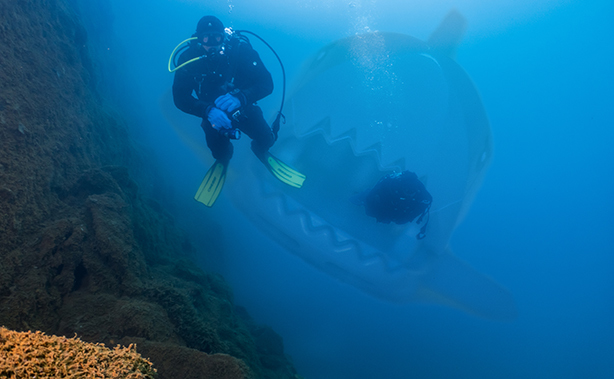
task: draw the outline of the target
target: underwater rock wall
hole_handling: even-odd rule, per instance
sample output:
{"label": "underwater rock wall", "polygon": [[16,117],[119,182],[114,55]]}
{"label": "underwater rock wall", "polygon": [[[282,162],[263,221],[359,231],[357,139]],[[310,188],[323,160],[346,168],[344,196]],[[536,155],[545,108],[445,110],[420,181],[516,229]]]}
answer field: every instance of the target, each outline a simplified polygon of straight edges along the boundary
{"label": "underwater rock wall", "polygon": [[194,249],[166,212],[155,201],[144,198],[131,175],[141,161],[131,145],[125,123],[104,101],[94,87],[95,77],[87,50],[87,34],[68,0],[0,0],[0,192],[0,324],[16,331],[36,330],[71,337],[76,333],[83,341],[126,345],[136,343],[138,352],[152,361],[160,378],[299,378],[285,354],[281,338],[269,328],[255,325],[245,310],[233,304],[232,292],[221,277],[198,270],[190,259]]}

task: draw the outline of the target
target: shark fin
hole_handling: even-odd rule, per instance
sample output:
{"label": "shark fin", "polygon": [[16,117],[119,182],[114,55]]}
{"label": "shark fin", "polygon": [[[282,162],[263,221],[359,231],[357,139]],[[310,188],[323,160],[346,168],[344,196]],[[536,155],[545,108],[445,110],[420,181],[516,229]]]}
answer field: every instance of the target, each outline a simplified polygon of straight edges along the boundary
{"label": "shark fin", "polygon": [[442,21],[438,27],[430,36],[427,42],[430,47],[442,54],[454,59],[456,54],[456,50],[464,35],[467,23],[465,18],[456,10],[452,9]]}

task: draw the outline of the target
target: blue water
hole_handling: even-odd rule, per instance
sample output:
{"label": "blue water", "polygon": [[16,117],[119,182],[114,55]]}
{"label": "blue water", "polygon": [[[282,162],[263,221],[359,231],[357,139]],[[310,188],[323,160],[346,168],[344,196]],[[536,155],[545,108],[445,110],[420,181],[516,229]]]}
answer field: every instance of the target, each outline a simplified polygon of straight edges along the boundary
{"label": "blue water", "polygon": [[[293,0],[165,1],[139,2],[138,7],[116,0],[114,27],[127,52],[121,69],[130,78],[124,84],[125,104],[133,113],[135,139],[156,152],[167,205],[193,237],[205,268],[221,272],[233,286],[236,303],[245,306],[257,322],[270,325],[283,336],[286,351],[306,379],[439,378],[614,378],[614,220],[614,169],[614,116],[612,19],[614,6],[609,1],[501,1],[494,3],[470,1],[356,1]],[[200,16],[215,13],[227,25],[256,32],[274,46],[285,63],[289,83],[298,75],[300,63],[328,42],[360,32],[376,30],[400,32],[425,40],[453,6],[467,18],[468,30],[455,59],[468,72],[480,92],[491,123],[494,139],[494,160],[469,213],[450,241],[455,254],[509,289],[516,299],[519,315],[515,321],[498,322],[479,319],[452,308],[419,304],[399,305],[378,301],[320,272],[275,245],[233,211],[224,195],[212,210],[191,200],[209,163],[206,150],[192,151],[162,116],[159,101],[167,95],[173,78],[166,71],[168,56],[177,43],[190,36]],[[276,81],[277,91],[260,105],[271,114],[280,97],[279,67],[264,47],[257,47]],[[211,221],[236,216],[234,229],[216,230]],[[196,120],[187,118],[193,139],[204,146],[204,138]],[[242,140],[235,149],[248,149],[247,142]],[[247,250],[237,239],[253,242]]]}

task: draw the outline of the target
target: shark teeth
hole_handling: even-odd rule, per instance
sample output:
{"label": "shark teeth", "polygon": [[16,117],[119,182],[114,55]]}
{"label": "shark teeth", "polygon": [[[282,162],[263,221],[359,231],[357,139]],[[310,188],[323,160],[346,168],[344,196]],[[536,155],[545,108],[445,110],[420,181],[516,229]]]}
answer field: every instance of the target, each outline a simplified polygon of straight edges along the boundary
{"label": "shark teeth", "polygon": [[[260,194],[239,194],[240,199],[245,199],[241,206],[244,212],[248,213],[253,220],[263,227],[281,244],[288,249],[294,251],[307,249],[310,253],[308,258],[301,254],[304,259],[320,265],[339,265],[336,260],[347,262],[353,260],[353,265],[372,268],[377,266],[389,273],[406,269],[403,264],[375,247],[358,240],[307,209],[291,197],[285,194],[276,183],[268,180],[261,180],[258,187]],[[325,246],[327,254],[316,254],[317,246]],[[255,197],[262,199],[256,204],[246,200]],[[246,190],[250,186],[236,186],[238,190]]]}
{"label": "shark teeth", "polygon": [[402,171],[406,169],[406,161],[403,156],[393,161],[387,162],[382,162],[382,141],[369,144],[357,142],[360,141],[357,128],[351,128],[337,135],[333,135],[330,120],[328,117],[316,123],[310,128],[296,137],[300,139],[312,137],[317,135],[321,135],[329,146],[332,146],[339,143],[346,143],[350,145],[353,153],[356,157],[368,156],[372,158],[382,172],[389,171]]}

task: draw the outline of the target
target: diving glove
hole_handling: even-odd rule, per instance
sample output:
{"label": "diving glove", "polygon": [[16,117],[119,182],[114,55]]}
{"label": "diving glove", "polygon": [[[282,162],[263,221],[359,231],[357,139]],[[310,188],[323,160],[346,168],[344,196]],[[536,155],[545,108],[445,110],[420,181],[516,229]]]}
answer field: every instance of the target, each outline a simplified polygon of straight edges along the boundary
{"label": "diving glove", "polygon": [[229,113],[234,111],[241,106],[241,102],[238,98],[234,96],[229,93],[226,94],[219,97],[215,100],[215,106],[221,110]]}
{"label": "diving glove", "polygon": [[209,110],[207,117],[213,128],[217,130],[224,129],[231,129],[232,127],[231,122],[226,113],[218,108],[214,107]]}

